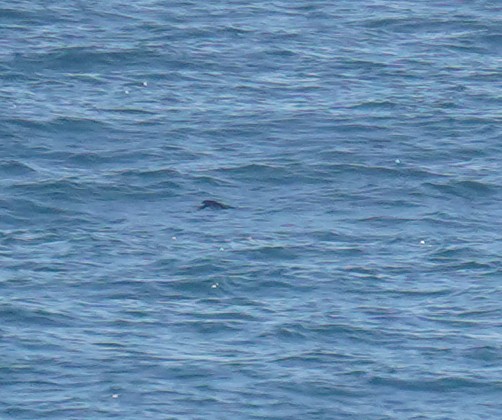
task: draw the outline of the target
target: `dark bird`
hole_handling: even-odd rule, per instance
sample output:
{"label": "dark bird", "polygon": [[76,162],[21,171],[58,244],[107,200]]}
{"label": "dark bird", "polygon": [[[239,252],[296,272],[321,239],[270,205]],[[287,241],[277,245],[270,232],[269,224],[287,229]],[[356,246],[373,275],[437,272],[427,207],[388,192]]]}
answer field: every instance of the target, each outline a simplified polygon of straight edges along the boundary
{"label": "dark bird", "polygon": [[200,210],[208,208],[211,209],[215,210],[230,209],[234,208],[234,207],[227,205],[221,203],[213,200],[204,200],[200,206],[197,208]]}

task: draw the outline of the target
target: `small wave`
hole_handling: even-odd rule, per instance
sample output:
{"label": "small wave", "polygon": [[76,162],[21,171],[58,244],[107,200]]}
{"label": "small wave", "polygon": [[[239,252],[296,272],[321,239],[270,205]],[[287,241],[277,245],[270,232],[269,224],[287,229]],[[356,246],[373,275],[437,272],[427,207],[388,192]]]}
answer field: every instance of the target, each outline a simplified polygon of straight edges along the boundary
{"label": "small wave", "polygon": [[83,200],[87,197],[85,185],[74,180],[68,179],[58,179],[56,180],[49,180],[14,184],[10,187],[13,192],[18,194],[21,193],[24,195],[36,196],[53,200],[70,198],[77,200]]}
{"label": "small wave", "polygon": [[306,247],[296,246],[281,246],[279,245],[275,246],[272,245],[268,246],[264,246],[254,249],[237,250],[233,251],[234,256],[239,256],[246,259],[253,260],[261,261],[268,260],[293,260],[298,258],[302,255],[302,251]]}
{"label": "small wave", "polygon": [[28,24],[41,23],[45,23],[47,18],[43,13],[39,13],[43,10],[38,10],[34,7],[25,8],[21,5],[16,4],[16,8],[10,8],[0,7],[0,14],[2,21],[9,20],[18,23],[22,22]]}
{"label": "small wave", "polygon": [[80,134],[84,134],[86,135],[98,132],[102,132],[110,129],[109,125],[103,120],[97,120],[88,118],[61,116],[57,116],[49,119],[37,119],[15,118],[7,119],[6,122],[23,128],[27,128],[33,130],[48,131]]}
{"label": "small wave", "polygon": [[142,108],[99,108],[99,111],[107,112],[111,112],[120,114],[141,115],[157,115],[158,113],[154,111],[152,111]]}
{"label": "small wave", "polygon": [[369,175],[382,176],[380,175],[396,176],[403,175],[404,172],[403,169],[386,166],[376,166],[361,164],[339,163],[330,163],[326,164],[316,165],[317,170],[324,172],[340,174],[354,174]]}
{"label": "small wave", "polygon": [[77,46],[53,49],[42,52],[33,52],[15,55],[13,67],[32,70],[33,68],[41,66],[45,68],[71,73],[75,72],[82,73],[92,73],[105,66],[124,67],[147,61],[155,61],[159,58],[158,54],[147,49],[134,48],[114,49],[107,49],[97,46],[94,48],[87,46],[83,47]]}
{"label": "small wave", "polygon": [[362,111],[383,110],[387,110],[392,111],[399,107],[399,104],[394,102],[383,100],[374,100],[372,101],[366,101],[355,104],[349,107],[350,109]]}
{"label": "small wave", "polygon": [[6,161],[0,161],[0,172],[3,178],[7,177],[8,178],[14,176],[20,176],[31,175],[37,172],[37,171],[28,165],[24,163],[14,160],[10,160]]}
{"label": "small wave", "polygon": [[491,196],[497,193],[498,189],[497,185],[490,184],[485,182],[468,180],[460,181],[452,180],[446,183],[437,183],[427,182],[421,185],[425,187],[429,187],[438,191],[446,195],[451,195],[464,198],[473,199],[481,198]]}
{"label": "small wave", "polygon": [[87,203],[85,202],[100,200],[106,201],[120,199],[139,199],[152,198],[171,195],[180,188],[178,183],[166,179],[154,182],[150,179],[144,179],[138,178],[140,182],[135,185],[125,180],[120,180],[116,177],[113,181],[109,182],[82,180],[75,178],[70,178],[56,179],[25,183],[18,183],[14,184],[9,187],[14,194],[20,195],[29,195],[36,198],[41,201],[51,202],[56,201],[60,203],[66,201],[74,203]]}
{"label": "small wave", "polygon": [[23,303],[14,302],[0,307],[0,314],[5,321],[12,325],[14,324],[21,325],[37,325],[41,327],[57,327],[66,326],[70,323],[72,318],[65,314],[52,310],[36,307],[36,305]]}
{"label": "small wave", "polygon": [[59,131],[70,132],[76,132],[80,133],[84,132],[88,134],[95,132],[101,132],[108,128],[108,124],[107,124],[102,120],[97,120],[89,118],[85,118],[60,116],[46,122],[45,124],[46,128],[55,129]]}
{"label": "small wave", "polygon": [[5,203],[4,207],[12,216],[25,217],[32,217],[38,214],[41,215],[62,215],[75,216],[75,213],[65,208],[57,206],[51,202],[50,205],[32,198],[29,199],[25,198],[18,198],[16,199],[12,199]]}
{"label": "small wave", "polygon": [[127,178],[142,179],[153,179],[170,180],[174,178],[178,178],[182,175],[177,171],[170,168],[154,168],[150,169],[127,169],[115,172],[109,173],[109,175]]}
{"label": "small wave", "polygon": [[283,166],[276,166],[265,164],[248,164],[246,165],[231,167],[225,167],[215,170],[216,173],[221,173],[229,176],[233,179],[238,179],[260,181],[270,183],[278,183],[283,184],[296,178],[296,174],[294,172]]}
{"label": "small wave", "polygon": [[483,388],[488,388],[501,389],[500,384],[498,386],[494,383],[485,382],[471,378],[469,372],[465,372],[465,376],[451,377],[444,377],[436,379],[422,379],[414,377],[415,378],[409,380],[380,376],[374,376],[369,382],[374,385],[387,386],[391,388],[430,392],[432,391],[439,392],[451,392],[474,388],[478,389]]}

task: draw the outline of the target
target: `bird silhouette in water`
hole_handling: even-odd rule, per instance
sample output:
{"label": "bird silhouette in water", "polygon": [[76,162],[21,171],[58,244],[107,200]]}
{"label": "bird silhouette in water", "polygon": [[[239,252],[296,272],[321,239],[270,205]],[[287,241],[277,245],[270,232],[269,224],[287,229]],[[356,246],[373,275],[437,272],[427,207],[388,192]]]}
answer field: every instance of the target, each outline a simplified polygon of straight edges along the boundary
{"label": "bird silhouette in water", "polygon": [[206,208],[214,210],[232,209],[234,207],[227,205],[221,203],[213,200],[204,200],[200,206],[199,205],[198,210],[206,209]]}

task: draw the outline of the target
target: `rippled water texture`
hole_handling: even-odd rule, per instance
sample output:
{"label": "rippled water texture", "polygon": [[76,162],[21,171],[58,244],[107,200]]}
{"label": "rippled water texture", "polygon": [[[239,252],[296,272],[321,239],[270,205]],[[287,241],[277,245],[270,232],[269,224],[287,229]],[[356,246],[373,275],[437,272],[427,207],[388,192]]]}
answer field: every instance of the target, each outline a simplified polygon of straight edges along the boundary
{"label": "rippled water texture", "polygon": [[[0,2],[0,409],[1,419],[475,419],[502,418],[501,204],[502,130],[502,7],[499,1],[211,1],[30,1]],[[214,200],[236,208],[196,210],[203,200]]]}

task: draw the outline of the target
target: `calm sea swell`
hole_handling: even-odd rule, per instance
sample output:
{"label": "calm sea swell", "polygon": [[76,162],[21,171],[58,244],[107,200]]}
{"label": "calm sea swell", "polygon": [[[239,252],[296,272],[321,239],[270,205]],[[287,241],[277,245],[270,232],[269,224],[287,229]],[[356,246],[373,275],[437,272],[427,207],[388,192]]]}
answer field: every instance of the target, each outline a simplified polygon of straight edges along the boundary
{"label": "calm sea swell", "polygon": [[[495,1],[446,2],[376,1],[211,2],[141,0],[137,2],[60,1],[53,3],[20,0],[12,4],[0,3],[0,277],[0,417],[8,419],[138,418],[263,419],[307,418],[430,419],[499,419],[502,415],[501,209],[501,6]],[[196,210],[204,199],[214,199],[236,207],[224,211]]]}

